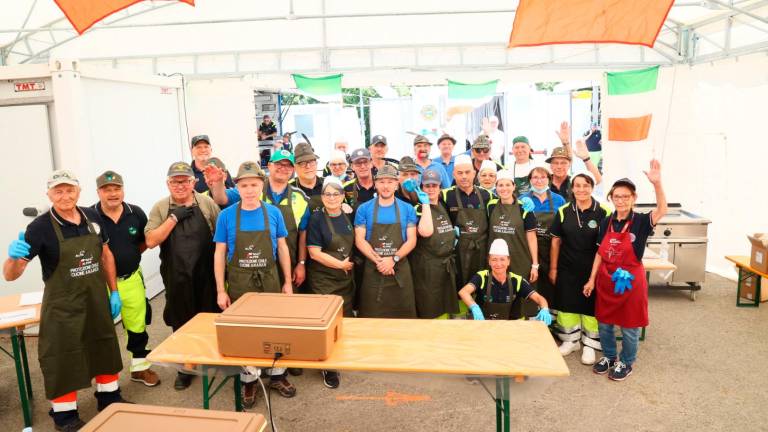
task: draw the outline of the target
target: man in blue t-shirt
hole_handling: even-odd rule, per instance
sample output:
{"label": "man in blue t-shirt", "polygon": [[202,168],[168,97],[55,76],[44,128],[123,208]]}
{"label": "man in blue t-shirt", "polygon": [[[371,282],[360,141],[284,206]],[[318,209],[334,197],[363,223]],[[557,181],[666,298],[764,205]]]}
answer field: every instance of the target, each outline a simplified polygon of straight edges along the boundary
{"label": "man in blue t-shirt", "polygon": [[360,288],[359,317],[392,318],[416,318],[414,288],[407,256],[414,248],[417,240],[416,231],[417,218],[414,207],[394,196],[398,183],[397,169],[385,164],[376,174],[375,182],[377,197],[361,205],[357,210],[355,217],[355,245],[366,258],[362,284]]}
{"label": "man in blue t-shirt", "polygon": [[[248,292],[267,292],[292,294],[291,268],[286,239],[288,235],[282,214],[278,208],[261,200],[265,181],[265,176],[258,163],[249,161],[241,164],[235,181],[240,197],[240,202],[223,210],[218,217],[214,239],[216,246],[214,257],[214,269],[217,292],[217,303],[223,311],[241,296]],[[287,381],[285,368],[274,368],[267,371],[271,378],[270,387],[276,389],[285,397],[293,397],[296,392],[295,387]],[[253,407],[255,403],[257,375],[245,373],[241,375],[244,407]],[[284,277],[281,285],[277,269],[277,261]]]}

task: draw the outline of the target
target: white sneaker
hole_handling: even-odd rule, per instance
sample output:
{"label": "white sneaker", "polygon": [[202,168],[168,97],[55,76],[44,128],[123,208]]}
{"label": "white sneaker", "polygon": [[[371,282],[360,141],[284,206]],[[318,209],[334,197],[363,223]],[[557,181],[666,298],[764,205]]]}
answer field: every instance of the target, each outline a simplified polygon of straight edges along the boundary
{"label": "white sneaker", "polygon": [[559,350],[562,355],[565,356],[569,354],[577,351],[581,348],[581,344],[577,341],[575,342],[569,341],[565,341],[567,342],[564,342],[559,346]]}
{"label": "white sneaker", "polygon": [[581,358],[581,363],[585,365],[593,365],[596,361],[596,357],[595,350],[590,347],[585,345],[583,348]]}

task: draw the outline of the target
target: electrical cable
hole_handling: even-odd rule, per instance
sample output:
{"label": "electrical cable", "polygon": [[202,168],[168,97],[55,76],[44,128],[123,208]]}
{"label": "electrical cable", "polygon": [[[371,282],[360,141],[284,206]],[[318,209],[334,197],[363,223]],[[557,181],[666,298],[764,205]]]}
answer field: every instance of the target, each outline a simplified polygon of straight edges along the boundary
{"label": "electrical cable", "polygon": [[[266,397],[268,412],[269,414],[270,424],[272,432],[277,432],[273,418],[271,400],[271,391],[267,393],[265,389]],[[270,371],[274,368],[277,361],[281,356],[282,358],[282,353],[276,351]],[[264,386],[262,382],[262,387],[264,390]]]}
{"label": "electrical cable", "polygon": [[181,77],[182,83],[182,100],[184,112],[184,119],[187,136],[186,135],[187,140],[191,138],[189,132],[188,118],[187,107],[186,98],[187,100],[186,91],[186,84],[185,77],[183,73],[176,72],[171,74],[167,75],[169,77],[177,75]]}

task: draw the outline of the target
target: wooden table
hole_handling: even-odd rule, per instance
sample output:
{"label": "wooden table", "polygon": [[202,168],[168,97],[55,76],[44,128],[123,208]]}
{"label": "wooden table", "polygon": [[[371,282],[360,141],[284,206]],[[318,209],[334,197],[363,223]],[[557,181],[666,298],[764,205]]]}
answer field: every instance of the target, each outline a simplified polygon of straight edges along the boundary
{"label": "wooden table", "polygon": [[[485,376],[496,378],[496,397],[497,431],[510,431],[510,410],[509,395],[510,377],[520,381],[526,377],[564,377],[569,375],[569,371],[547,327],[539,321],[495,321],[344,318],[342,335],[329,358],[323,361],[278,360],[276,367],[286,367],[310,369],[424,373]],[[203,407],[207,409],[211,398],[229,378],[211,392],[208,372],[211,367],[231,367],[235,385],[235,409],[241,411],[239,372],[242,366],[266,368],[275,366],[273,359],[226,357],[219,354],[214,321],[216,314],[200,313],[153,350],[147,357],[150,362],[180,365],[188,369],[201,370],[203,377]]]}
{"label": "wooden table", "polygon": [[25,327],[39,323],[40,319],[40,304],[24,306],[19,306],[20,294],[0,297],[0,314],[5,313],[14,312],[26,309],[35,308],[35,318],[18,320],[4,323],[0,323],[0,332],[10,334],[12,348],[12,352],[8,352],[5,348],[0,347],[1,352],[2,351],[14,360],[20,399],[22,407],[22,412],[24,420],[24,426],[28,427],[32,426],[31,406],[30,405],[33,398],[31,382],[25,342],[23,332]]}
{"label": "wooden table", "polygon": [[[761,298],[761,277],[768,277],[768,274],[756,270],[750,266],[750,256],[725,256],[726,259],[732,262],[737,266],[738,270],[736,306],[739,307],[759,307]],[[749,280],[753,281],[755,285],[755,292],[754,301],[750,302],[741,302],[741,290],[744,283]]]}

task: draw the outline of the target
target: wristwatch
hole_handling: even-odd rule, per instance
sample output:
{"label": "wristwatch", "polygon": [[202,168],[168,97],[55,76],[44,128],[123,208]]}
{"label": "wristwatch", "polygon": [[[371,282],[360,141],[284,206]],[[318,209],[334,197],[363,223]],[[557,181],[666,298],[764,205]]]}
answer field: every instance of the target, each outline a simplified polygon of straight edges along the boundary
{"label": "wristwatch", "polygon": [[400,257],[396,255],[393,256],[393,260],[396,264],[397,263],[400,261]]}
{"label": "wristwatch", "polygon": [[589,162],[591,158],[589,157],[585,157],[587,158],[583,158],[582,161],[585,162]]}

